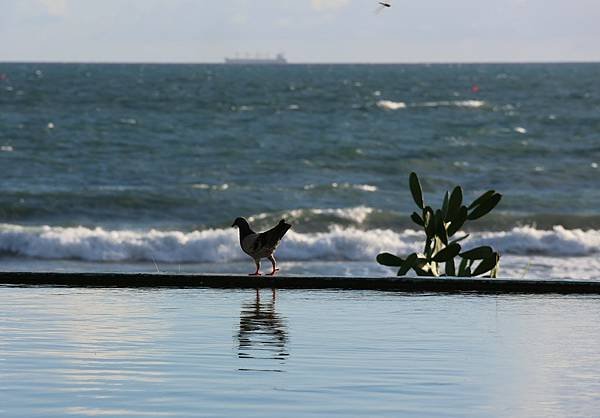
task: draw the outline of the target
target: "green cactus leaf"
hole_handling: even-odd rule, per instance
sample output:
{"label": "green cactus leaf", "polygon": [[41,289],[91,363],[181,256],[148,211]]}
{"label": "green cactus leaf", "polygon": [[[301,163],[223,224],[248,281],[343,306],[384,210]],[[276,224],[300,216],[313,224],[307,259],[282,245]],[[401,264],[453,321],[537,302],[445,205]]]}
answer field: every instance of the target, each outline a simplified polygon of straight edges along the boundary
{"label": "green cactus leaf", "polygon": [[460,253],[461,247],[459,244],[455,243],[447,246],[437,253],[432,259],[436,262],[446,262],[451,259],[455,257]]}
{"label": "green cactus leaf", "polygon": [[495,208],[500,201],[503,195],[496,193],[488,199],[484,201],[474,208],[466,219],[473,220],[480,218],[488,213]]}
{"label": "green cactus leaf", "polygon": [[481,246],[476,248],[469,250],[459,254],[462,258],[471,260],[475,260],[484,259],[490,257],[493,253],[493,249],[489,246]]}
{"label": "green cactus leaf", "polygon": [[456,266],[455,268],[454,258],[451,258],[447,260],[445,264],[445,275],[448,276],[456,276]]}
{"label": "green cactus leaf", "polygon": [[417,276],[424,277],[435,277],[435,275],[431,270],[427,270],[419,268],[420,267],[415,267],[414,269],[417,275]]}
{"label": "green cactus leaf", "polygon": [[435,235],[436,227],[436,221],[435,216],[431,207],[427,206],[424,210],[424,222],[425,230],[427,237],[431,239]]}
{"label": "green cactus leaf", "polygon": [[463,196],[462,188],[460,186],[456,186],[453,190],[450,196],[449,201],[447,214],[446,219],[448,221],[453,222],[459,213],[462,204]]}
{"label": "green cactus leaf", "polygon": [[490,272],[490,278],[497,278],[498,276],[500,267],[499,266],[499,260],[500,256],[498,254],[498,258],[496,264],[492,270]]}
{"label": "green cactus leaf", "polygon": [[492,255],[482,260],[475,270],[473,271],[472,276],[478,276],[484,274],[493,269],[494,269],[498,262],[499,258],[498,253],[492,253]]}
{"label": "green cactus leaf", "polygon": [[467,219],[468,215],[468,211],[466,206],[460,206],[458,213],[454,218],[448,227],[447,232],[448,236],[453,236],[464,224]]}
{"label": "green cactus leaf", "polygon": [[399,267],[403,265],[404,261],[403,259],[397,256],[390,253],[385,252],[383,253],[378,254],[376,259],[379,264],[386,266],[395,267]]}
{"label": "green cactus leaf", "polygon": [[448,243],[448,237],[444,221],[444,215],[442,211],[438,209],[435,214],[435,233],[446,246]]}
{"label": "green cactus leaf", "polygon": [[424,220],[415,212],[413,212],[411,216],[411,219],[418,225],[423,227],[424,225]]}
{"label": "green cactus leaf", "polygon": [[461,261],[460,266],[459,264],[458,276],[463,277],[468,277],[467,272],[467,270],[469,266],[469,260],[464,258]]}
{"label": "green cactus leaf", "polygon": [[468,208],[470,210],[492,197],[495,193],[495,190],[488,190],[481,195],[470,204]]}
{"label": "green cactus leaf", "polygon": [[433,262],[429,262],[426,258],[418,257],[417,261],[413,269],[417,274],[418,276],[437,277],[437,270],[436,263]]}
{"label": "green cactus leaf", "polygon": [[447,219],[448,210],[449,202],[449,193],[447,190],[444,196],[441,212],[442,210],[444,220]]}
{"label": "green cactus leaf", "polygon": [[421,185],[418,178],[417,173],[411,172],[409,176],[409,184],[412,195],[415,202],[419,208],[424,209],[424,203],[422,189]]}
{"label": "green cactus leaf", "polygon": [[418,258],[417,254],[415,253],[411,253],[407,258],[403,264],[400,268],[397,274],[399,276],[404,276],[410,269],[414,267],[417,262]]}

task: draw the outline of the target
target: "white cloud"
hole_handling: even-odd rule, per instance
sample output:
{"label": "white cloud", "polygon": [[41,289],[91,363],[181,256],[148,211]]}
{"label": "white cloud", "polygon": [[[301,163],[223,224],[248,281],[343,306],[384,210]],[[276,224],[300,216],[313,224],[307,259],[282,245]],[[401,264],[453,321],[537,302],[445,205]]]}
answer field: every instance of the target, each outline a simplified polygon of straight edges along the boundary
{"label": "white cloud", "polygon": [[58,17],[67,15],[67,0],[39,0],[40,4],[45,8],[47,13],[52,16],[56,16]]}
{"label": "white cloud", "polygon": [[348,4],[349,0],[311,0],[311,4],[312,8],[318,11],[333,10],[341,8]]}

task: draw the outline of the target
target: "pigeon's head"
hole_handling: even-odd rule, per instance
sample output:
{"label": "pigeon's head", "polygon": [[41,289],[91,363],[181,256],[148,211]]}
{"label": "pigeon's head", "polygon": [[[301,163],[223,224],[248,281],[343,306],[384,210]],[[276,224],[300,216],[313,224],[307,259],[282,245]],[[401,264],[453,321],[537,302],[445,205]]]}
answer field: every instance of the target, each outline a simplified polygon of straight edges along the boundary
{"label": "pigeon's head", "polygon": [[236,227],[240,228],[249,227],[249,225],[245,218],[239,217],[238,218],[237,217],[232,225],[232,227],[238,226]]}

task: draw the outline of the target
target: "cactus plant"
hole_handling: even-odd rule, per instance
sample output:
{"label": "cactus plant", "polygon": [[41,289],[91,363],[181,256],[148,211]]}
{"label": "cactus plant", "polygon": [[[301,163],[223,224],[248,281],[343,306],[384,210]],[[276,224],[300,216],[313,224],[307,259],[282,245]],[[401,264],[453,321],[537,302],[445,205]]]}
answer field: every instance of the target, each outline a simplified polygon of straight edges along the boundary
{"label": "cactus plant", "polygon": [[[493,190],[486,191],[469,205],[463,204],[463,192],[461,186],[456,186],[451,193],[445,192],[442,207],[436,210],[425,204],[421,185],[417,175],[414,171],[409,177],[409,187],[413,198],[420,211],[411,213],[411,220],[423,229],[426,236],[423,253],[413,253],[404,258],[388,253],[380,253],[377,257],[378,263],[386,266],[399,267],[398,276],[406,275],[412,268],[418,276],[447,276],[474,277],[489,273],[489,277],[496,278],[498,273],[500,254],[488,246],[483,246],[464,251],[459,242],[467,238],[469,234],[453,239],[456,233],[463,227],[466,222],[478,219],[486,215],[497,206],[503,196]],[[457,269],[456,257],[460,258]]]}

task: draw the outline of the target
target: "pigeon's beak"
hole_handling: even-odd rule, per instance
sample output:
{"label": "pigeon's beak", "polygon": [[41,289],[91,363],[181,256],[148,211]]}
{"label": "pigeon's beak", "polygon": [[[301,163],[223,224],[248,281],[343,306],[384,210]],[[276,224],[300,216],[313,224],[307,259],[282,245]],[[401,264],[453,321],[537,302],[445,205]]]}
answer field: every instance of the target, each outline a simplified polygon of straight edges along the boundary
{"label": "pigeon's beak", "polygon": [[231,226],[231,227],[235,227],[236,225],[235,221]]}

